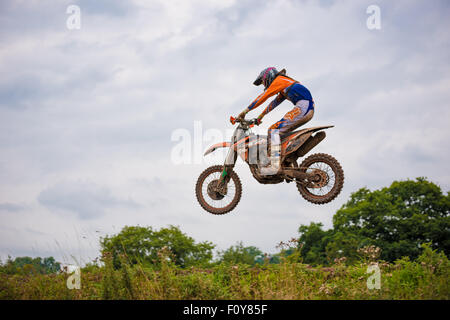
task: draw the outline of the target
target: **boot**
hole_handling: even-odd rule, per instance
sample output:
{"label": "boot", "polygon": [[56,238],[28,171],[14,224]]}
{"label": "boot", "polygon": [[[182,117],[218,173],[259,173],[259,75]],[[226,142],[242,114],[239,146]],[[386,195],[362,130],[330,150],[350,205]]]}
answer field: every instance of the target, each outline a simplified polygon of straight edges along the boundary
{"label": "boot", "polygon": [[281,145],[280,145],[279,141],[272,141],[275,142],[273,146],[272,145],[270,137],[268,135],[267,144],[267,157],[269,161],[263,165],[260,166],[260,170],[261,174],[266,175],[273,175],[278,173],[281,166],[280,160],[281,154],[280,149]]}

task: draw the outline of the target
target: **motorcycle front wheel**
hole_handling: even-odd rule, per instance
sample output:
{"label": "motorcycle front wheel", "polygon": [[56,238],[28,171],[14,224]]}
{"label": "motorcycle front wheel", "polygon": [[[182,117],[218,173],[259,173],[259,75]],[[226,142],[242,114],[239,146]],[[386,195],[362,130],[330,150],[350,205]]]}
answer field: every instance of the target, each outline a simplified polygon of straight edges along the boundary
{"label": "motorcycle front wheel", "polygon": [[202,208],[211,213],[217,215],[222,215],[229,212],[235,208],[240,200],[242,192],[242,186],[239,177],[234,171],[230,170],[227,174],[231,175],[224,194],[218,193],[214,189],[222,174],[223,166],[219,165],[215,165],[208,168],[201,173],[197,181],[195,189],[197,199]]}

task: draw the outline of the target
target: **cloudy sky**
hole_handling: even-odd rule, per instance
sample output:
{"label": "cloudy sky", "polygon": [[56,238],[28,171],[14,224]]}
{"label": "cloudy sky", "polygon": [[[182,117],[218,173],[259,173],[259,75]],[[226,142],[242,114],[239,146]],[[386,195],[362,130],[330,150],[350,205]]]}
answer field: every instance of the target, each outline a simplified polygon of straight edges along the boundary
{"label": "cloudy sky", "polygon": [[[333,215],[359,187],[381,188],[396,180],[426,176],[447,192],[450,188],[449,158],[450,80],[450,5],[448,1],[344,1],[176,0],[16,1],[0,1],[0,256],[54,256],[62,262],[87,261],[98,256],[98,237],[119,232],[124,225],[152,226],[158,228],[172,224],[199,241],[210,240],[222,250],[240,241],[273,253],[278,242],[296,236],[299,225],[318,221],[331,228]],[[310,204],[301,197],[293,184],[261,185],[252,179],[247,167],[241,163],[235,168],[243,182],[243,197],[237,208],[225,216],[214,216],[203,211],[195,200],[194,187],[197,177],[208,165],[221,163],[222,158],[202,159],[201,155],[208,145],[229,137],[232,127],[228,119],[246,107],[261,91],[251,84],[259,72],[268,65],[283,69],[310,89],[316,102],[316,113],[309,126],[335,124],[316,151],[332,154],[342,163],[346,177],[343,193],[331,203],[321,206]],[[186,164],[175,161],[172,150],[180,143],[173,135],[180,130],[189,133],[192,153]],[[261,134],[293,106],[285,102],[265,118],[258,130]],[[369,30],[367,7],[378,4],[381,14],[381,30]],[[68,5],[78,5],[81,13],[81,29],[68,29]],[[257,116],[261,108],[249,116]]]}

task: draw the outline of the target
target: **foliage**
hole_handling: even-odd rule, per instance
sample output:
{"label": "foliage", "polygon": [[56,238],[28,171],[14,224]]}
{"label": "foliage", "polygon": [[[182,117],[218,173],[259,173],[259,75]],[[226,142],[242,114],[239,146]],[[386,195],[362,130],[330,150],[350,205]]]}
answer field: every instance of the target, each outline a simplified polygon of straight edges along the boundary
{"label": "foliage", "polygon": [[358,260],[358,249],[365,246],[372,245],[382,248],[381,259],[392,262],[405,256],[415,259],[420,253],[421,244],[431,243],[431,248],[441,250],[448,256],[450,252],[450,194],[444,195],[439,187],[423,178],[417,178],[416,180],[396,181],[389,187],[373,191],[363,188],[352,194],[348,202],[341,207],[333,217],[333,228],[326,231],[322,230],[322,225],[313,223],[308,226],[303,225],[299,228],[300,238],[303,248],[302,255],[306,262],[317,265],[329,263],[335,259],[343,256],[347,257],[349,263],[353,263]]}
{"label": "foliage", "polygon": [[231,246],[231,247],[219,253],[220,257],[219,261],[230,264],[243,264],[254,265],[259,262],[262,262],[263,252],[256,247],[250,246],[244,247],[243,242],[238,242],[235,246]]}
{"label": "foliage", "polygon": [[277,245],[277,248],[281,250],[280,251],[276,256],[278,257],[278,261],[277,263],[285,262],[296,263],[303,262],[304,259],[302,258],[301,253],[303,247],[303,243],[299,245],[300,241],[300,240],[295,238],[291,238],[290,240],[286,242],[282,241]]}
{"label": "foliage", "polygon": [[155,231],[152,227],[126,226],[117,235],[111,236],[107,236],[101,240],[102,254],[109,253],[112,255],[112,260],[115,268],[119,268],[121,264],[120,256],[122,255],[127,258],[121,260],[133,265],[139,263],[150,265],[157,265],[157,254],[163,247],[167,247],[173,254],[173,262],[180,267],[187,267],[195,265],[208,265],[212,258],[212,251],[215,246],[210,242],[204,242],[196,243],[194,239],[183,233],[178,227],[172,226]]}
{"label": "foliage", "polygon": [[[270,256],[264,254],[256,247],[247,247],[241,242],[219,253],[219,261],[212,263],[212,251],[215,246],[209,242],[197,242],[173,226],[156,230],[150,227],[124,227],[119,234],[101,239],[101,263],[95,260],[81,269],[81,290],[69,290],[66,285],[67,275],[63,273],[54,274],[61,267],[52,257],[43,259],[39,258],[20,257],[0,265],[0,299],[446,299],[450,299],[450,264],[448,257],[450,247],[449,194],[443,195],[440,188],[422,178],[414,180],[395,182],[389,187],[373,191],[363,188],[352,194],[348,202],[339,209],[333,218],[333,228],[325,231],[321,222],[299,226],[299,238],[279,243],[280,252]],[[368,289],[368,266],[377,266],[381,272],[381,289]]]}
{"label": "foliage", "polygon": [[[62,274],[54,275],[16,275],[0,274],[0,299],[180,299],[300,299],[450,299],[450,263],[445,254],[437,252],[428,245],[424,245],[420,256],[414,261],[406,257],[390,263],[375,260],[379,251],[376,247],[362,248],[366,257],[352,265],[346,266],[341,258],[326,268],[322,267],[313,268],[305,264],[284,259],[278,264],[253,265],[241,264],[233,265],[221,263],[209,268],[182,268],[171,260],[172,253],[166,248],[160,249],[156,255],[161,267],[157,270],[138,264],[132,265],[123,262],[119,269],[114,267],[112,257],[104,256],[104,265],[96,269],[90,269],[81,273],[81,290],[68,290],[66,284],[67,275]],[[371,289],[366,285],[369,276],[367,272],[369,264],[377,264],[381,271],[381,289]]]}
{"label": "foliage", "polygon": [[322,223],[311,223],[309,226],[301,225],[298,230],[300,234],[299,242],[302,246],[302,254],[304,263],[322,265],[327,263],[326,247],[330,240],[333,231],[322,231]]}
{"label": "foliage", "polygon": [[60,271],[61,267],[60,263],[56,262],[53,257],[47,257],[42,259],[41,257],[33,258],[25,256],[26,257],[17,257],[12,260],[10,256],[4,265],[0,265],[0,272],[8,274],[47,274],[56,273]]}

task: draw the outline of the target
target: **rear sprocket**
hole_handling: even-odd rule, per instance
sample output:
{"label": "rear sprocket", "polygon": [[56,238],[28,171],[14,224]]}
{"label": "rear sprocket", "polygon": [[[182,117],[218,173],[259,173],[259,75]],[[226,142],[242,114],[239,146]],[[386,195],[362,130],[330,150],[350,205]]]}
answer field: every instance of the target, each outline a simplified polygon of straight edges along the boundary
{"label": "rear sprocket", "polygon": [[335,199],[342,190],[344,181],[344,173],[341,166],[337,160],[329,154],[318,153],[308,156],[300,165],[300,170],[313,176],[313,178],[306,181],[297,182],[297,188],[304,199],[312,203],[319,204],[325,204]]}

